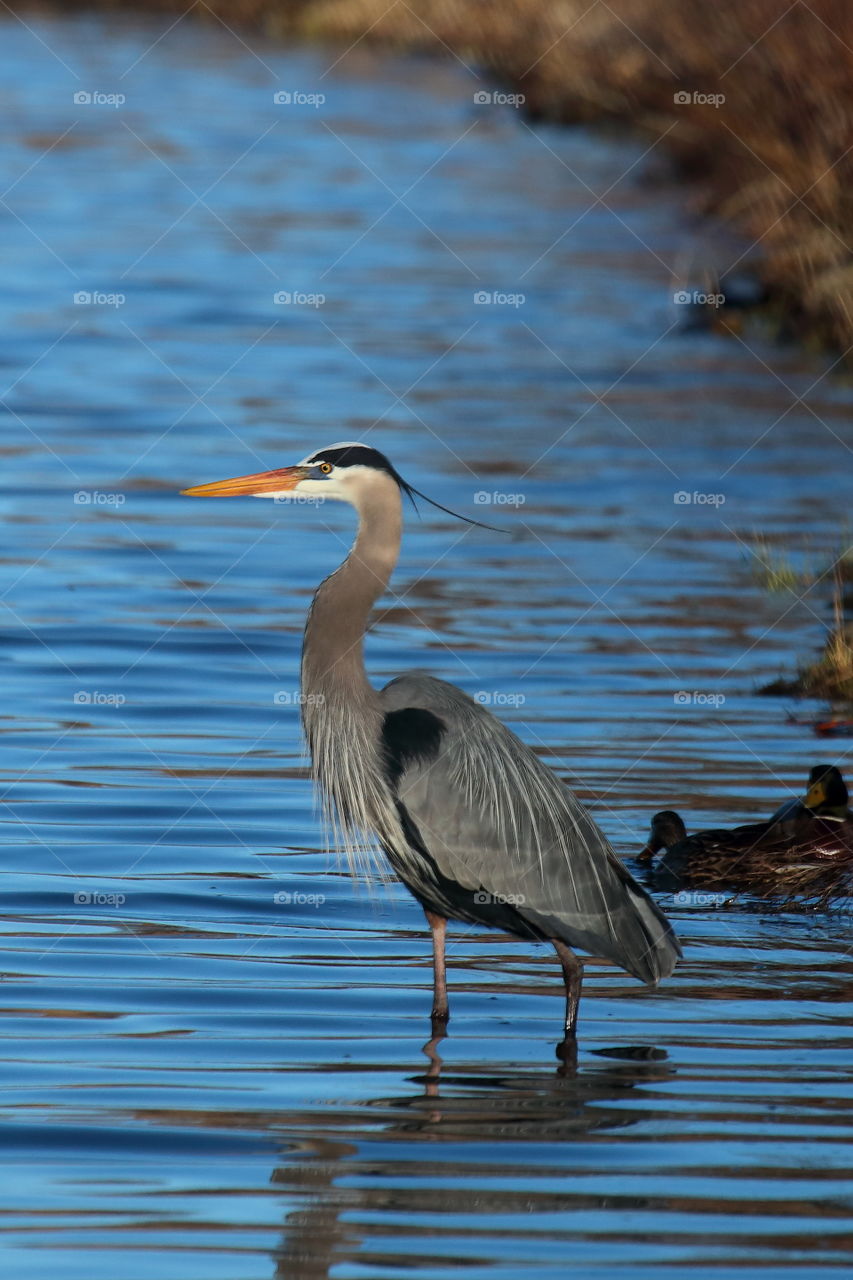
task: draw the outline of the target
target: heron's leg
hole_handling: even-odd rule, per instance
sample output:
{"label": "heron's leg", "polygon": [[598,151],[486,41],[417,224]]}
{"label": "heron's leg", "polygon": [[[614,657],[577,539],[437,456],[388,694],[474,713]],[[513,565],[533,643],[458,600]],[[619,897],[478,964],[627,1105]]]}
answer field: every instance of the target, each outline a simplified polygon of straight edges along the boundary
{"label": "heron's leg", "polygon": [[445,941],[447,918],[424,908],[427,921],[431,929],[433,948],[434,991],[432,1014],[433,1023],[443,1023],[449,1020],[449,1011],[446,982],[445,957]]}
{"label": "heron's leg", "polygon": [[570,948],[561,939],[551,938],[562,967],[566,993],[566,1007],[565,1034],[567,1039],[575,1037],[583,973],[583,965]]}

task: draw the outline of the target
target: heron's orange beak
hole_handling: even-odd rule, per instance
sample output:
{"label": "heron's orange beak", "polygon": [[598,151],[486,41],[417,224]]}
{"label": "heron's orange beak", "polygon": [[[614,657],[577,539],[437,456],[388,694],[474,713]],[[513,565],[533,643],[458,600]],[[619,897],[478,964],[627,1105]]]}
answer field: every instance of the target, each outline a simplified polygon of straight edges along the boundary
{"label": "heron's orange beak", "polygon": [[281,492],[288,492],[294,490],[299,482],[310,475],[311,469],[305,466],[292,466],[248,475],[195,486],[180,492],[186,496],[222,497],[247,495],[260,496]]}

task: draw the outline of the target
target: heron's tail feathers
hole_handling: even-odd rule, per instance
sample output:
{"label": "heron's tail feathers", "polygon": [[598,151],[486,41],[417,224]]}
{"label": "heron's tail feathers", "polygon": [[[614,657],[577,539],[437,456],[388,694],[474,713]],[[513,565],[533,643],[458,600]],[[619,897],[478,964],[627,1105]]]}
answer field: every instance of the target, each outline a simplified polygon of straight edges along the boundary
{"label": "heron's tail feathers", "polygon": [[621,957],[613,957],[633,976],[652,986],[672,973],[682,953],[678,940],[670,923],[658,907],[639,885],[629,875],[626,887],[630,903],[631,920],[624,919],[628,912],[620,912],[617,927],[620,942],[624,940]]}
{"label": "heron's tail feathers", "polygon": [[595,911],[582,910],[582,903],[596,903],[596,897],[589,892],[571,909],[550,915],[548,920],[524,908],[524,914],[569,945],[610,960],[641,981],[653,986],[672,973],[682,953],[672,926],[654,901],[633,878],[616,855],[611,851],[601,874],[597,877],[598,899]]}

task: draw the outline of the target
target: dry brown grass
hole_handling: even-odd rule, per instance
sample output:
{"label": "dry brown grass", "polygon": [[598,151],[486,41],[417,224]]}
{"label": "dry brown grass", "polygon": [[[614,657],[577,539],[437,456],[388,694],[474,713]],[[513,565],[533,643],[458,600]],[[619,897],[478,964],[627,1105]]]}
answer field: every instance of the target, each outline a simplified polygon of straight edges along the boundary
{"label": "dry brown grass", "polygon": [[[197,11],[268,31],[347,40],[363,37],[408,49],[449,50],[491,71],[501,83],[525,94],[530,112],[560,121],[608,117],[626,120],[663,142],[698,183],[705,207],[731,220],[762,249],[762,274],[769,287],[806,331],[845,350],[853,343],[853,208],[853,70],[853,6],[843,0],[772,0],[517,0],[206,0]],[[723,104],[674,104],[675,92],[725,94]],[[140,9],[183,10],[185,0],[137,0]]]}
{"label": "dry brown grass", "polygon": [[795,678],[780,677],[759,688],[758,693],[776,696],[812,697],[826,699],[836,707],[846,703],[853,706],[853,629],[847,617],[852,602],[846,593],[853,569],[853,556],[848,546],[837,557],[829,568],[819,573],[814,570],[796,568],[785,550],[773,546],[764,535],[755,535],[752,544],[756,565],[753,571],[758,581],[770,592],[790,591],[795,593],[827,583],[831,584],[830,603],[832,618],[821,653],[814,661],[801,665]]}
{"label": "dry brown grass", "polygon": [[853,703],[853,635],[845,617],[844,604],[844,579],[839,562],[835,569],[833,591],[833,624],[827,637],[823,652],[817,661],[803,669],[800,674],[803,694],[827,698],[835,702],[843,700]]}

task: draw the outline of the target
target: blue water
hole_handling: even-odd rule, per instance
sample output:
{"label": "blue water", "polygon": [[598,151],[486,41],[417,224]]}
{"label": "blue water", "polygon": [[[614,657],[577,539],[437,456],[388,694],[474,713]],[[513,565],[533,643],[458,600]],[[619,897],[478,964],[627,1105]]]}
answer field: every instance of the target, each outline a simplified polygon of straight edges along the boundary
{"label": "blue water", "polygon": [[820,568],[838,545],[849,503],[851,387],[822,361],[747,330],[738,339],[687,330],[673,297],[683,262],[744,251],[694,224],[649,143],[528,125],[512,109],[474,104],[481,80],[461,66],[340,48],[303,51],[237,37],[220,25],[26,16],[3,19],[3,333],[2,620],[2,1188],[4,1273],[21,1280],[250,1280],[275,1277],[615,1276],[850,1275],[853,1054],[849,916],[690,907],[664,897],[686,946],[683,966],[655,993],[593,958],[587,966],[577,1074],[555,1071],[563,986],[547,951],[459,926],[451,937],[451,1034],[425,1054],[431,981],[423,917],[402,889],[357,889],[325,848],[304,766],[297,701],[301,628],[314,586],[344,555],[354,528],[345,508],[182,500],[186,485],[296,461],[325,442],[365,438],[436,499],[511,530],[506,536],[464,526],[428,507],[409,519],[402,561],[367,644],[377,682],[418,665],[481,695],[573,785],[624,854],[638,850],[653,811],[676,805],[694,825],[754,819],[800,788],[811,763],[832,754],[755,687],[818,650],[828,618],[826,588],[770,596],[754,579],[747,546],[756,529]]}

